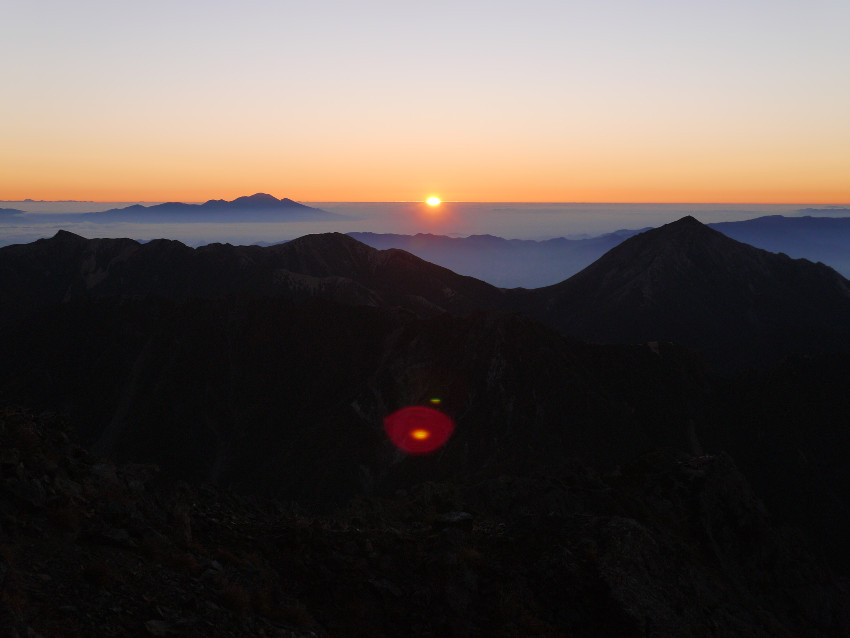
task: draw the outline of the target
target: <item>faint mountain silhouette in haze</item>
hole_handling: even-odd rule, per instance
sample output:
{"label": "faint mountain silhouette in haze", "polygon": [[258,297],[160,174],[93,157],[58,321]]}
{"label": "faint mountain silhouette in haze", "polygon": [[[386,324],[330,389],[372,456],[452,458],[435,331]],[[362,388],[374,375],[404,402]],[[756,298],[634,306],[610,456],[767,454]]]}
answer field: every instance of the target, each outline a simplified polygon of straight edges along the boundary
{"label": "faint mountain silhouette in haze", "polygon": [[99,212],[51,214],[35,213],[30,215],[43,223],[110,223],[114,222],[137,223],[180,223],[203,222],[234,223],[260,223],[322,221],[330,221],[348,219],[342,215],[304,205],[287,198],[280,199],[268,194],[258,193],[253,195],[240,197],[230,201],[220,199],[198,204],[171,202],[147,206],[140,204]]}
{"label": "faint mountain silhouette in haze", "polygon": [[166,203],[147,207],[139,205],[97,213],[84,214],[85,219],[95,221],[129,221],[182,222],[205,221],[234,222],[330,221],[344,218],[344,216],[304,205],[287,198],[279,199],[265,193],[259,193],[249,196],[243,196],[231,201],[221,200],[210,200],[202,204],[188,204],[176,202]]}
{"label": "faint mountain silhouette in haze", "polygon": [[[407,235],[354,232],[348,234],[362,242],[379,249],[400,248],[431,262],[501,287],[512,288],[516,287],[533,288],[555,284],[571,277],[626,239],[650,229],[644,228],[637,230],[624,230],[581,239],[560,238],[538,241],[500,238],[489,235],[475,235],[459,238],[428,234]],[[845,277],[850,277],[850,217],[788,217],[773,215],[742,221],[705,224],[736,240],[773,252],[781,252],[795,258],[804,258],[814,262],[821,262],[835,269]]]}
{"label": "faint mountain silhouette in haze", "polygon": [[[803,258],[824,263],[835,269],[846,277],[850,277],[850,217],[787,217],[776,215],[762,217],[745,221],[716,223],[708,225],[732,238],[772,252],[783,253],[795,258]],[[824,211],[817,211],[822,215]]]}
{"label": "faint mountain silhouette in haze", "polygon": [[850,216],[850,207],[834,206],[828,206],[830,207],[817,208],[813,207],[801,209],[797,212],[801,215],[806,216],[816,216],[814,217],[823,216]]}
{"label": "faint mountain silhouette in haze", "polygon": [[405,235],[356,232],[348,235],[378,249],[400,248],[425,260],[504,288],[532,288],[557,283],[581,270],[628,237],[647,229],[631,231],[620,231],[586,239],[573,239],[559,238],[540,241],[499,238],[491,235],[473,235],[462,239],[430,234]]}

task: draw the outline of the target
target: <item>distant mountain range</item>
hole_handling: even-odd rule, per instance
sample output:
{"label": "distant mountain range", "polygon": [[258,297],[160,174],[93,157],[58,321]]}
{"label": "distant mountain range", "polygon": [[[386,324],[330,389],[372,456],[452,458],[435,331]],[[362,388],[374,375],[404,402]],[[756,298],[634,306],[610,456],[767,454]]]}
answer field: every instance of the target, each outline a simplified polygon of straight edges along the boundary
{"label": "distant mountain range", "polygon": [[237,223],[312,221],[329,221],[345,219],[344,216],[304,205],[287,198],[280,199],[264,193],[258,193],[250,196],[239,197],[231,201],[221,200],[210,200],[202,204],[192,204],[172,202],[147,206],[139,204],[107,210],[102,212],[53,214],[39,213],[30,214],[41,222],[60,223],[83,222],[106,223],[115,222],[148,223],[228,222]]}
{"label": "distant mountain range", "polygon": [[[775,513],[809,531],[846,574],[850,572],[848,487],[850,385],[850,282],[830,268],[744,245],[689,218],[628,238],[584,270],[556,285],[529,290],[499,288],[435,265],[399,249],[376,250],[342,234],[311,235],[274,247],[211,245],[193,250],[176,241],[90,240],[65,232],[33,243],[0,249],[0,398],[67,414],[92,449],[121,461],[155,462],[176,476],[322,505],[364,494],[390,493],[430,480],[472,481],[538,474],[558,476],[571,456],[608,470],[651,449],[673,447],[700,458],[725,451],[736,459]],[[383,437],[382,418],[400,407],[427,403],[436,396],[456,424],[455,434],[441,452],[427,457],[404,456]]]}
{"label": "distant mountain range", "polygon": [[408,235],[355,232],[348,235],[370,246],[380,249],[398,248],[409,252],[425,260],[505,288],[544,286],[559,282],[584,268],[625,239],[648,229],[619,231],[591,238],[575,239],[558,238],[539,241],[501,238],[490,235],[474,235],[463,238],[458,238],[429,234]]}
{"label": "distant mountain range", "polygon": [[[838,217],[811,216],[791,217],[772,215],[744,221],[715,223],[708,225],[732,238],[772,252],[782,252],[794,258],[804,258],[811,261],[824,263],[835,269],[846,277],[850,277],[850,216]],[[827,211],[818,211],[821,215]],[[850,211],[843,209],[847,215]]]}
{"label": "distant mountain range", "polygon": [[[400,248],[429,261],[502,287],[539,287],[558,283],[587,267],[610,249],[632,236],[649,229],[623,230],[590,238],[574,239],[560,238],[540,241],[498,238],[490,235],[476,235],[460,238],[428,234],[406,235],[357,232],[348,234],[362,242],[379,249]],[[781,252],[793,257],[826,264],[850,278],[850,217],[787,217],[776,215],[744,221],[706,224],[732,238],[772,252]]]}

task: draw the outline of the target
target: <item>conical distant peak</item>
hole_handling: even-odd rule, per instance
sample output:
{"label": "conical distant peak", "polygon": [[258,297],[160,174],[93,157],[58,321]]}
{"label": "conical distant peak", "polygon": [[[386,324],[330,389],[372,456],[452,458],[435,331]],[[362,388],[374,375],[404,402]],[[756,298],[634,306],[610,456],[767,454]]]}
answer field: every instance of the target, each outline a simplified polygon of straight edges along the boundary
{"label": "conical distant peak", "polygon": [[277,204],[280,200],[270,194],[262,193],[256,193],[250,196],[243,196],[233,200],[233,203],[260,204]]}

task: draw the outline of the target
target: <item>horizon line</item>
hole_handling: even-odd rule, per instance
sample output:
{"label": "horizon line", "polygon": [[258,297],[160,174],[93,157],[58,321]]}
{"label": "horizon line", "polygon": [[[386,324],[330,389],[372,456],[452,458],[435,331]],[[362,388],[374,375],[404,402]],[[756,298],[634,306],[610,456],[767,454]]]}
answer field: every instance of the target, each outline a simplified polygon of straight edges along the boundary
{"label": "horizon line", "polygon": [[[834,207],[843,207],[850,206],[850,201],[842,202],[770,201],[753,202],[749,201],[574,201],[552,200],[441,200],[441,204],[542,204],[565,205],[702,205],[793,206],[798,205]],[[172,203],[202,204],[213,200],[175,200],[109,199],[93,200],[57,199],[53,200],[27,198],[23,199],[0,199],[0,203],[49,203],[53,204],[68,203],[90,203],[94,204],[125,203],[155,204]],[[424,204],[426,200],[327,200],[309,199],[297,200],[290,197],[285,197],[299,203],[312,204]]]}

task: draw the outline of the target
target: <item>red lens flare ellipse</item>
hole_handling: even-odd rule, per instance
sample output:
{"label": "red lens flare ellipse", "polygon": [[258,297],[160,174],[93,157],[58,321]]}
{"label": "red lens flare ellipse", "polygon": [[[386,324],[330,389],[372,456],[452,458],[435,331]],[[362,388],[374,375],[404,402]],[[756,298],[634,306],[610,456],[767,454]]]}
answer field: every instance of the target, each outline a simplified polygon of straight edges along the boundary
{"label": "red lens flare ellipse", "polygon": [[410,454],[427,454],[433,452],[442,446],[452,434],[454,427],[452,419],[444,413],[429,407],[419,406],[409,406],[401,409],[391,414],[384,419],[384,428],[391,441],[400,449]]}

